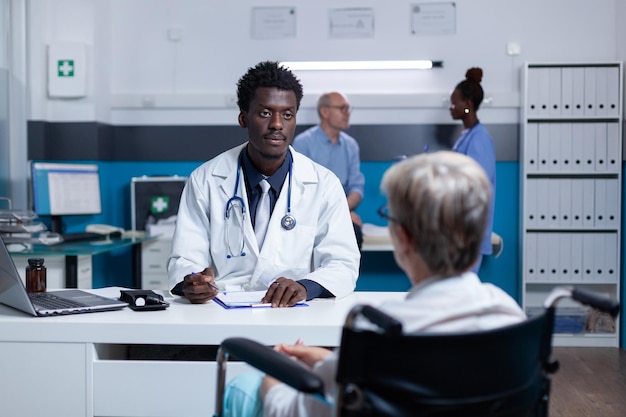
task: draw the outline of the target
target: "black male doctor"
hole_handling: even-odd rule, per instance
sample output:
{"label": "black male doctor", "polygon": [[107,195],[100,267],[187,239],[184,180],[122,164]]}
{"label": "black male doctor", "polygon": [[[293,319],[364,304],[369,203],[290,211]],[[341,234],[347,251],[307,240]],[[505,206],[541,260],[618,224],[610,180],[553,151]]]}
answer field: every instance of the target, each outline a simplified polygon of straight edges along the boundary
{"label": "black male doctor", "polygon": [[[185,296],[191,303],[203,303],[215,297],[219,291],[236,291],[267,290],[262,302],[271,303],[273,307],[289,307],[301,301],[319,297],[343,297],[354,291],[358,274],[360,255],[352,228],[349,210],[341,183],[332,172],[297,152],[290,146],[295,133],[296,116],[303,94],[301,84],[291,71],[277,63],[267,61],[248,69],[238,82],[239,125],[248,131],[248,141],[213,158],[192,172],[182,193],[168,268],[172,293]],[[271,214],[264,239],[260,245],[255,234],[256,213],[262,193],[260,184],[264,178],[272,186],[269,191]]]}

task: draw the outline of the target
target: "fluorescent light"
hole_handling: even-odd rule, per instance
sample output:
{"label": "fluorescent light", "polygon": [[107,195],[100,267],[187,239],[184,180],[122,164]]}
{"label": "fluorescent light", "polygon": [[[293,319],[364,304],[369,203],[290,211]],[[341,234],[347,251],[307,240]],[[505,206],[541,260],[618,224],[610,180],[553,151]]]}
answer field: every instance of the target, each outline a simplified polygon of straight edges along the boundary
{"label": "fluorescent light", "polygon": [[436,67],[443,67],[443,61],[419,60],[392,60],[390,61],[319,61],[281,62],[282,65],[294,71],[303,71],[308,70],[315,71],[338,70],[401,70],[430,69]]}

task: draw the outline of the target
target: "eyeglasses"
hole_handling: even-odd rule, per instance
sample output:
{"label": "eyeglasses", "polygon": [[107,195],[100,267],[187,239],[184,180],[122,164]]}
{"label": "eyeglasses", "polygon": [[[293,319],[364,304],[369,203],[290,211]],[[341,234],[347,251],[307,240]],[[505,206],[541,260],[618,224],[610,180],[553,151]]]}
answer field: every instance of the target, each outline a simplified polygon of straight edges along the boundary
{"label": "eyeglasses", "polygon": [[334,108],[339,110],[344,113],[349,113],[353,112],[354,109],[355,108],[349,105],[328,105],[324,107]]}
{"label": "eyeglasses", "polygon": [[382,206],[378,208],[377,213],[380,217],[388,221],[389,222],[394,222],[400,224],[400,221],[394,217],[390,216],[389,213],[389,208],[387,204],[383,204]]}

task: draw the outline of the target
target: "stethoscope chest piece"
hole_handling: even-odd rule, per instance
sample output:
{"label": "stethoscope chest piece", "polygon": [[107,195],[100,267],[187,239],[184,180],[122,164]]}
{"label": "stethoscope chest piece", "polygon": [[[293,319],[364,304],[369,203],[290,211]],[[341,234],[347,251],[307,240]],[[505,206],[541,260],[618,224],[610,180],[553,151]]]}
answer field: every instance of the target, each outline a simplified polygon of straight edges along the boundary
{"label": "stethoscope chest piece", "polygon": [[288,231],[293,229],[295,227],[296,223],[296,219],[290,214],[286,214],[281,220],[281,224],[282,228]]}

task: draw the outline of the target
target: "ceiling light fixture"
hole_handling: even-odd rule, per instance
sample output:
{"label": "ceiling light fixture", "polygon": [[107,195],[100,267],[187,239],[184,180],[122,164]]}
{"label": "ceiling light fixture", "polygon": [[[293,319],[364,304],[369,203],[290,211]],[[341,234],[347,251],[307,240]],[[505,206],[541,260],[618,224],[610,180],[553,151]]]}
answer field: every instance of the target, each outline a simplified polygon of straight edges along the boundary
{"label": "ceiling light fixture", "polygon": [[443,67],[443,61],[419,60],[391,60],[389,61],[288,61],[281,62],[282,65],[294,71],[317,71],[340,70],[405,70],[424,69],[439,68]]}

